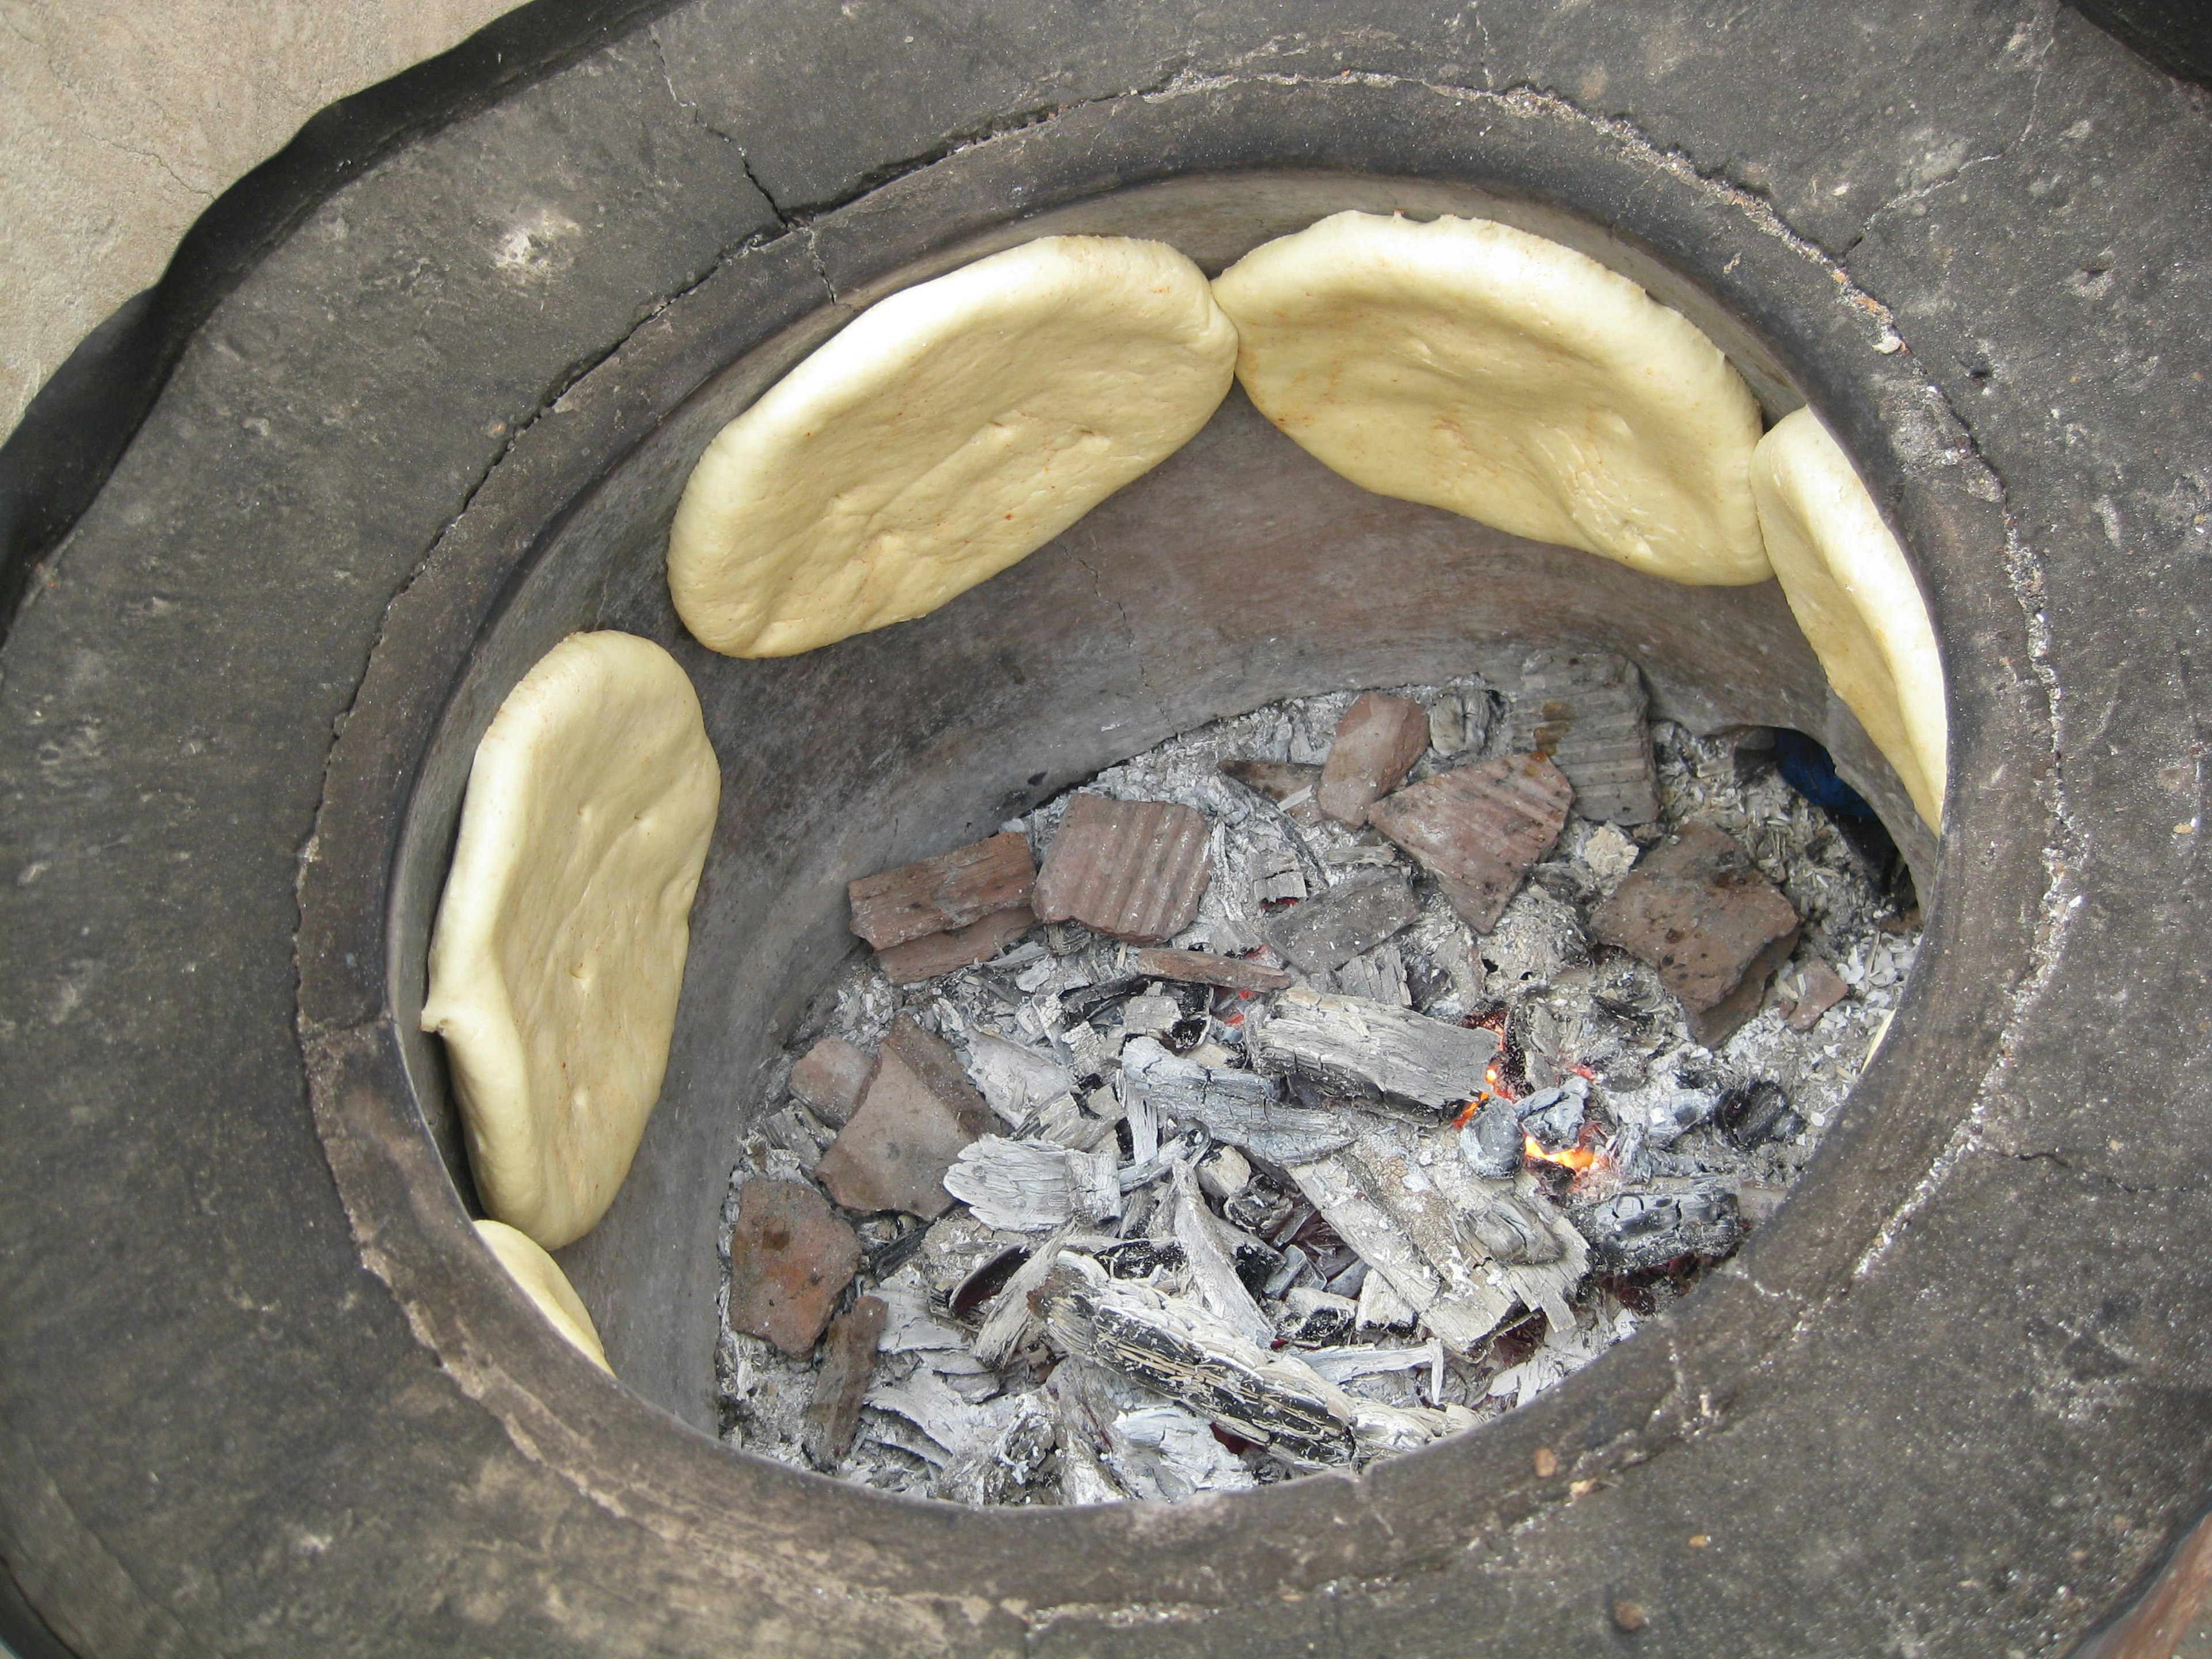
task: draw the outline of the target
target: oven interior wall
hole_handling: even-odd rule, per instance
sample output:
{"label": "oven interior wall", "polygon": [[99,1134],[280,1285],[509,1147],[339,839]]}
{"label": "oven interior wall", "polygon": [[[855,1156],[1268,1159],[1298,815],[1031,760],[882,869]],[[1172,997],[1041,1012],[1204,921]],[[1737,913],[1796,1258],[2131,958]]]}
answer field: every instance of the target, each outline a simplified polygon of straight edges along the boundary
{"label": "oven interior wall", "polygon": [[[724,774],[721,812],[695,908],[684,996],[663,1093],[623,1192],[595,1231],[559,1253],[626,1384],[685,1421],[712,1431],[720,1202],[744,1134],[762,1103],[762,1073],[805,1002],[854,943],[845,929],[845,881],[978,837],[1071,784],[1182,729],[1290,695],[1438,680],[1474,670],[1510,690],[1525,651],[1555,643],[1620,652],[1641,664],[1659,711],[1705,732],[1735,724],[1788,725],[1823,736],[1911,851],[1897,782],[1829,690],[1777,586],[1683,588],[1577,551],[1522,541],[1448,513],[1369,495],[1304,454],[1234,392],[1198,438],[1032,556],[928,617],[789,659],[734,661],[697,647],[674,617],[660,569],[667,526],[690,464],[714,431],[843,319],[828,312],[756,350],[672,416],[549,535],[458,680],[438,740],[422,763],[393,879],[390,975],[417,1098],[465,1196],[465,1170],[437,1044],[416,1034],[428,939],[475,743],[506,691],[558,638],[577,628],[619,628],[664,643],[693,675]],[[1254,179],[1153,187],[1008,230],[994,245],[1073,228],[1161,234],[1214,268],[1259,240],[1345,205],[1380,206],[1385,182]],[[1582,224],[1577,243],[1680,301],[1601,232]],[[1795,402],[1762,358],[1751,378],[1774,415]],[[937,257],[900,280],[924,277],[985,247]],[[1741,363],[1758,353],[1698,315]],[[1438,186],[1401,187],[1434,212]]]}

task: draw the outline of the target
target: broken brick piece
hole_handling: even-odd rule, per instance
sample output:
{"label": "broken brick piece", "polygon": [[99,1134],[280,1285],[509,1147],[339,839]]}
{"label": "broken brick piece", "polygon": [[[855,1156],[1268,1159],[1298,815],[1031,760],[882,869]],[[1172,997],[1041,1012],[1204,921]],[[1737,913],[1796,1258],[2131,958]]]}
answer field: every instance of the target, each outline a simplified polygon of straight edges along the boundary
{"label": "broken brick piece", "polygon": [[1651,964],[1686,1010],[1692,1037],[1708,1048],[1724,1040],[1757,1009],[1768,976],[1786,960],[1799,934],[1799,919],[1784,895],[1757,869],[1747,853],[1729,836],[1710,825],[1691,823],[1649,851],[1590,918],[1593,935]]}
{"label": "broken brick piece", "polygon": [[794,1358],[809,1354],[857,1267],[860,1252],[854,1231],[812,1188],[797,1181],[754,1180],[741,1188],[731,1243],[729,1317],[732,1328],[766,1339]]}
{"label": "broken brick piece", "polygon": [[1241,990],[1261,992],[1285,989],[1293,981],[1289,975],[1251,961],[1202,952],[1148,947],[1136,952],[1131,966],[1142,976]]}
{"label": "broken brick piece", "polygon": [[1091,793],[1072,796],[1036,884],[1032,908],[1044,922],[1079,921],[1093,930],[1130,943],[1158,944],[1191,926],[1210,878],[1207,824],[1198,811],[1184,805],[1157,801],[1121,801]]}
{"label": "broken brick piece", "polygon": [[1575,790],[1558,767],[1540,754],[1519,754],[1498,757],[1437,775],[1375,802],[1369,821],[1434,875],[1455,909],[1476,933],[1490,933],[1528,870],[1552,848],[1565,824]]}
{"label": "broken brick piece", "polygon": [[809,1461],[817,1470],[833,1470],[851,1449],[866,1390],[873,1373],[878,1346],[887,1322],[888,1304],[878,1296],[862,1295],[830,1326],[805,1417],[802,1446]]}
{"label": "broken brick piece", "polygon": [[1801,1032],[1810,1031],[1826,1012],[1847,995],[1850,988],[1824,958],[1812,956],[1802,970],[1802,988],[1785,1020],[1791,1030]]}
{"label": "broken brick piece", "polygon": [[1328,891],[1269,917],[1265,925],[1268,939],[1281,956],[1310,975],[1331,972],[1389,939],[1417,919],[1420,912],[1404,872],[1385,870],[1350,878]]}
{"label": "broken brick piece", "polygon": [[888,977],[896,984],[915,983],[988,960],[1038,924],[1036,916],[1027,906],[989,915],[965,927],[927,936],[878,952],[878,961]]}
{"label": "broken brick piece", "polygon": [[1370,804],[1396,788],[1425,750],[1429,739],[1428,715],[1420,704],[1406,699],[1369,691],[1355,701],[1340,720],[1316,793],[1323,815],[1351,825],[1366,823]]}
{"label": "broken brick piece", "polygon": [[1625,659],[1603,653],[1556,651],[1534,653],[1524,661],[1522,686],[1512,706],[1511,747],[1550,757],[1574,787],[1576,809],[1588,819],[1629,824],[1653,822],[1659,815],[1655,769],[1647,723],[1647,696],[1638,669]]}
{"label": "broken brick piece", "polygon": [[789,1080],[790,1091],[832,1127],[842,1127],[857,1107],[875,1063],[872,1056],[842,1037],[828,1036],[820,1040],[794,1065]]}
{"label": "broken brick piece", "polygon": [[991,1122],[988,1106],[969,1082],[951,1048],[902,1013],[886,1039],[857,1111],[822,1157],[814,1174],[836,1200],[848,1209],[864,1212],[899,1210],[927,1219],[940,1215],[952,1202],[941,1180],[960,1150],[988,1130]]}
{"label": "broken brick piece", "polygon": [[927,936],[964,928],[985,917],[1028,904],[1036,872],[1026,836],[1009,831],[848,884],[853,931],[880,951]]}
{"label": "broken brick piece", "polygon": [[1322,769],[1318,766],[1251,759],[1224,761],[1219,767],[1224,775],[1275,802],[1295,823],[1307,828],[1318,824],[1322,814],[1316,798]]}

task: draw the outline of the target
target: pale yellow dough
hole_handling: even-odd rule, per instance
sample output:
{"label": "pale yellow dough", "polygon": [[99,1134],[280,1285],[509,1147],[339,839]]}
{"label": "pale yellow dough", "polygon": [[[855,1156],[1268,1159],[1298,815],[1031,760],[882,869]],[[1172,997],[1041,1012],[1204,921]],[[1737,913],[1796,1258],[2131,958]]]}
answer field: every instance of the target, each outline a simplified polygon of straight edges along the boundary
{"label": "pale yellow dough", "polygon": [[1443,507],[1522,537],[1599,554],[1650,574],[1688,584],[1755,584],[1771,574],[1746,477],[1760,426],[1757,402],[1721,353],[1697,327],[1630,281],[1569,247],[1498,222],[1445,217],[1428,223],[1346,211],[1255,249],[1216,279],[1215,295],[1240,332],[1239,377],[1255,405],[1285,434],[1344,477],[1376,492]]}
{"label": "pale yellow dough", "polygon": [[584,1304],[554,1259],[525,1234],[496,1220],[483,1219],[474,1223],[479,1236],[513,1279],[556,1331],[601,1368],[612,1373],[594,1326]]}
{"label": "pale yellow dough", "polygon": [[487,1212],[550,1249],[580,1237],[599,1219],[624,1179],[661,1086],[688,949],[688,917],[715,816],[720,780],[696,693],[682,668],[657,644],[620,632],[571,635],[538,663],[503,702],[474,754],[455,854],[435,923],[422,1027],[445,1038],[477,1185]]}
{"label": "pale yellow dough", "polygon": [[1923,599],[1900,548],[1840,446],[1808,409],[1801,409],[1778,423],[1759,443],[1750,473],[1769,554],[1788,601],[1838,697],[1850,708],[1899,775],[1925,823],[1940,830],[1948,765],[1947,695],[1934,634]]}
{"label": "pale yellow dough", "polygon": [[1163,243],[1065,235],[1039,239],[889,296],[848,325],[717,434],[689,480],[670,538],[667,573],[678,613],[702,643],[734,657],[787,656],[925,614],[1035,551],[1102,500],[1170,455],[1203,426],[1232,383],[1237,337],[1195,264]]}

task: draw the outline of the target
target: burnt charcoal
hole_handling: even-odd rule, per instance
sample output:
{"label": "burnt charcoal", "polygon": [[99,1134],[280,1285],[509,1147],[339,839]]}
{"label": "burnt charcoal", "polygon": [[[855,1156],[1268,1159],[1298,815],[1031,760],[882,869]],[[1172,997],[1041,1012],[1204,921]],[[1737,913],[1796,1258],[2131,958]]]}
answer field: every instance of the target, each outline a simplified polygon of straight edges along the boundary
{"label": "burnt charcoal", "polygon": [[858,1110],[822,1158],[815,1173],[834,1200],[848,1209],[863,1212],[899,1210],[929,1219],[942,1213],[951,1201],[941,1179],[959,1151],[990,1127],[990,1109],[969,1082],[949,1047],[903,1014],[895,1021]]}
{"label": "burnt charcoal", "polygon": [[1552,651],[1533,654],[1524,661],[1522,686],[1512,706],[1512,748],[1551,757],[1574,787],[1576,809],[1586,818],[1628,824],[1650,823],[1659,816],[1656,773],[1647,721],[1647,697],[1636,665],[1607,653]]}
{"label": "burnt charcoal", "polygon": [[1261,992],[1281,990],[1292,983],[1291,975],[1251,961],[1197,951],[1146,947],[1135,952],[1131,964],[1140,975],[1197,985]]}
{"label": "burnt charcoal", "polygon": [[[1177,1163],[1172,1174],[1174,1236],[1183,1249],[1191,1288],[1211,1316],[1245,1340],[1263,1345],[1273,1338],[1273,1324],[1254,1301],[1255,1291],[1205,1204],[1187,1163]],[[1261,1273],[1259,1280],[1263,1285],[1268,1273]]]}
{"label": "burnt charcoal", "polygon": [[1134,1238],[1100,1249],[1096,1258],[1112,1277],[1118,1279],[1143,1279],[1156,1271],[1181,1271],[1186,1263],[1182,1247],[1172,1239]]}
{"label": "burnt charcoal", "polygon": [[1225,1200],[1222,1207],[1224,1218],[1244,1231],[1277,1242],[1276,1234],[1293,1215],[1295,1201],[1270,1178],[1257,1175],[1243,1190]]}
{"label": "burnt charcoal", "polygon": [[1736,1199],[1731,1192],[1699,1189],[1673,1194],[1625,1194],[1570,1212],[1570,1219],[1589,1242],[1601,1264],[1612,1273],[1626,1275],[1653,1270],[1685,1255],[1716,1259],[1733,1249],[1741,1236],[1741,1221]]}
{"label": "burnt charcoal", "polygon": [[1490,933],[1530,868],[1553,848],[1565,825],[1574,792],[1560,769],[1540,755],[1521,754],[1498,757],[1437,775],[1373,804],[1369,821],[1434,875],[1454,908],[1477,933]]}
{"label": "burnt charcoal", "polygon": [[1164,1036],[1164,1045],[1177,1054],[1188,1054],[1206,1040],[1210,1028],[1208,1020],[1203,1017],[1191,1017],[1176,1022]]}
{"label": "burnt charcoal", "polygon": [[848,884],[853,930],[880,952],[927,936],[963,929],[988,915],[1027,906],[1036,875],[1026,836],[1005,833]]}
{"label": "burnt charcoal", "polygon": [[1124,977],[1070,993],[1062,999],[1063,1017],[1093,1025],[1101,1030],[1119,1026],[1121,1005],[1144,990],[1146,980],[1136,977]]}
{"label": "burnt charcoal", "polygon": [[1406,1007],[1413,1005],[1402,956],[1395,945],[1387,943],[1345,963],[1338,971],[1339,987],[1345,994],[1394,1006]]}
{"label": "burnt charcoal", "polygon": [[1507,1265],[1540,1265],[1559,1260],[1565,1248],[1528,1203],[1516,1194],[1501,1194],[1472,1216],[1469,1224],[1478,1241],[1498,1262]]}
{"label": "burnt charcoal", "polygon": [[1046,922],[1079,921],[1094,931],[1134,944],[1159,944],[1191,926],[1209,880],[1208,830],[1204,817],[1192,807],[1158,801],[1123,801],[1082,793],[1071,798],[1036,884],[1031,908]]}
{"label": "burnt charcoal", "polygon": [[873,1057],[847,1040],[829,1036],[816,1042],[793,1068],[789,1082],[790,1091],[832,1127],[842,1127],[857,1107],[875,1063]]}
{"label": "burnt charcoal", "polygon": [[887,976],[896,984],[916,983],[963,968],[987,962],[1036,926],[1036,917],[1024,906],[989,915],[966,927],[927,936],[879,951],[877,958]]}
{"label": "burnt charcoal", "polygon": [[1589,1085],[1577,1075],[1565,1084],[1522,1097],[1516,1104],[1524,1129],[1547,1146],[1559,1147],[1573,1145],[1584,1119]]}
{"label": "burnt charcoal", "polygon": [[877,1351],[887,1321],[888,1305],[877,1296],[863,1295],[830,1325],[806,1414],[803,1444],[806,1458],[818,1469],[833,1470],[850,1451],[864,1396],[874,1370]]}
{"label": "burnt charcoal", "polygon": [[797,1182],[755,1180],[741,1188],[732,1235],[729,1321],[732,1328],[770,1340],[788,1355],[803,1356],[810,1352],[859,1266],[860,1252],[857,1236],[811,1187]]}
{"label": "burnt charcoal", "polygon": [[1709,1048],[1723,1041],[1756,1011],[1768,975],[1788,957],[1799,933],[1799,919],[1788,901],[1730,836],[1707,823],[1689,823],[1650,850],[1590,917],[1595,937],[1650,963],[1686,1010],[1692,1037]]}
{"label": "burnt charcoal", "polygon": [[1052,1336],[1071,1352],[1163,1393],[1206,1419],[1301,1462],[1338,1466],[1350,1462],[1355,1447],[1350,1428],[1332,1408],[1338,1395],[1308,1369],[1273,1355],[1224,1330],[1199,1322],[1176,1304],[1143,1288],[1103,1279],[1093,1281],[1062,1262],[1037,1298]]}
{"label": "burnt charcoal", "polygon": [[918,1253],[927,1243],[928,1228],[918,1223],[903,1232],[868,1251],[866,1259],[866,1269],[870,1278],[879,1284],[895,1273]]}
{"label": "burnt charcoal", "polygon": [[1340,717],[1316,795],[1323,815],[1353,826],[1365,823],[1370,805],[1396,787],[1419,759],[1429,744],[1428,715],[1419,704],[1406,699],[1369,691],[1358,698]]}
{"label": "burnt charcoal", "polygon": [[1478,1174],[1492,1178],[1509,1177],[1519,1170],[1523,1158],[1524,1139],[1518,1113],[1513,1103],[1499,1097],[1488,1102],[1461,1131],[1460,1142],[1463,1156]]}
{"label": "burnt charcoal", "polygon": [[1352,1134],[1340,1113],[1286,1105],[1277,1100],[1269,1081],[1249,1073],[1215,1067],[1170,1054],[1152,1040],[1140,1038],[1130,1042],[1123,1050],[1124,1084],[1158,1115],[1178,1121],[1199,1123],[1215,1139],[1281,1166],[1306,1161],[1347,1143]]}
{"label": "burnt charcoal", "polygon": [[945,1305],[958,1317],[969,1318],[999,1295],[1025,1261],[1030,1260],[1030,1251],[1012,1245],[981,1264],[954,1289]]}
{"label": "burnt charcoal", "polygon": [[1197,1172],[1200,1188],[1208,1196],[1224,1202],[1243,1191],[1254,1176],[1249,1161],[1234,1146],[1222,1146],[1202,1160]]}
{"label": "burnt charcoal", "polygon": [[1474,1098],[1484,1086],[1485,1071],[1498,1051],[1498,1037],[1486,1029],[1469,1029],[1381,1004],[1296,988],[1281,994],[1273,1012],[1252,1040],[1255,1063],[1308,1076],[1340,1096],[1382,1099],[1440,1110]]}
{"label": "burnt charcoal", "polygon": [[1064,1225],[1073,1218],[1097,1223],[1121,1213],[1121,1192],[1111,1170],[1118,1160],[1115,1152],[1080,1152],[1050,1142],[986,1135],[962,1148],[942,1177],[945,1192],[967,1204],[977,1218],[992,1227],[1015,1231],[1041,1231]]}
{"label": "burnt charcoal", "polygon": [[1302,1286],[1291,1289],[1285,1298],[1289,1321],[1280,1332],[1285,1340],[1298,1344],[1322,1346],[1340,1342],[1351,1335],[1358,1312],[1355,1300],[1310,1287]]}
{"label": "burnt charcoal", "polygon": [[1747,1152],[1770,1140],[1790,1139],[1803,1127],[1802,1121],[1791,1109],[1785,1091],[1771,1080],[1761,1080],[1746,1087],[1730,1090],[1722,1096],[1714,1111],[1714,1120],[1730,1143],[1740,1150]]}
{"label": "burnt charcoal", "polygon": [[1420,911],[1404,872],[1385,870],[1352,878],[1328,891],[1270,917],[1265,925],[1270,942],[1284,958],[1310,975],[1329,973],[1391,938],[1417,919]]}

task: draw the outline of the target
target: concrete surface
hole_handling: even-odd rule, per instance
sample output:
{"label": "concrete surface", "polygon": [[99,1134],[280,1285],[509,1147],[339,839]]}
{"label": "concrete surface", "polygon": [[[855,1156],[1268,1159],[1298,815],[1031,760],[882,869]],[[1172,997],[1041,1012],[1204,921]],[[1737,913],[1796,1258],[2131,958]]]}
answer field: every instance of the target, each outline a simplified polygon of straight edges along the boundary
{"label": "concrete surface", "polygon": [[83,337],[127,297],[156,280],[183,231],[225,187],[280,148],[316,110],[452,46],[508,9],[513,0],[0,0],[0,434],[11,431],[34,392]]}

